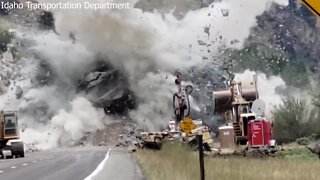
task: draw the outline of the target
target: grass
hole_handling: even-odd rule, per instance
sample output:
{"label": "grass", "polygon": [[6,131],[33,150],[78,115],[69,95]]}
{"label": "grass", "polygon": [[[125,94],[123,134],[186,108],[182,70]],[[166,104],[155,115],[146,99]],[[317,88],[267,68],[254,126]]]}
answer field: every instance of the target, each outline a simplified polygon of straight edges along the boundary
{"label": "grass", "polygon": [[[293,160],[273,158],[255,159],[232,157],[224,158],[220,158],[205,157],[205,167],[206,179],[211,180],[257,180],[255,179],[264,180],[320,180],[320,160],[305,160],[297,159]],[[166,144],[161,151],[141,150],[134,154],[135,157],[142,167],[144,173],[148,180],[193,180],[200,179],[198,154],[189,150],[182,145],[172,144]]]}
{"label": "grass", "polygon": [[289,159],[298,160],[298,159],[303,160],[319,160],[318,156],[315,154],[314,154],[307,149],[305,148],[297,148],[293,149],[289,149],[285,151],[280,151],[276,153],[276,157],[277,157],[285,159]]}

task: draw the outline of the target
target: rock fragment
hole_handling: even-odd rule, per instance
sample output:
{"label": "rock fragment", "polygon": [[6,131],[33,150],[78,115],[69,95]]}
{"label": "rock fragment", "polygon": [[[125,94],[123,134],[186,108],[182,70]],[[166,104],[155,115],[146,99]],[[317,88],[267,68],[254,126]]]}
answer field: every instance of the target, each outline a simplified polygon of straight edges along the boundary
{"label": "rock fragment", "polygon": [[198,44],[202,46],[206,46],[208,44],[202,40],[198,40]]}
{"label": "rock fragment", "polygon": [[230,16],[229,15],[229,9],[221,9],[221,12],[224,17]]}

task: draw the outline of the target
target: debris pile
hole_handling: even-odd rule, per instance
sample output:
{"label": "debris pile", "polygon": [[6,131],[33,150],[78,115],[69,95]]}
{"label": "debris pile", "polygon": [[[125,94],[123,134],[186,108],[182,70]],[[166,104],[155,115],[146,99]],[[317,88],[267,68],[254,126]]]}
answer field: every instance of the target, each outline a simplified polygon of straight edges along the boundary
{"label": "debris pile", "polygon": [[24,146],[25,152],[36,152],[40,150],[36,147],[36,145],[32,143],[31,143],[24,143]]}
{"label": "debris pile", "polygon": [[138,131],[136,128],[136,125],[133,126],[133,124],[125,124],[123,127],[123,133],[119,135],[119,138],[117,146],[124,147],[129,147],[129,148],[134,146],[137,147],[141,147],[141,140],[139,140],[138,135],[139,132]]}

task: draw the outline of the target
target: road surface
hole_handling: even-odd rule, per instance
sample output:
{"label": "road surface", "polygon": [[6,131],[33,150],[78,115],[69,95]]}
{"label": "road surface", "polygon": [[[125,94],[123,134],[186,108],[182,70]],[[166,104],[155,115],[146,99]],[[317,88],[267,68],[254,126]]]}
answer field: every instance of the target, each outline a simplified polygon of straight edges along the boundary
{"label": "road surface", "polygon": [[138,166],[125,149],[105,147],[84,147],[80,148],[75,148],[54,150],[43,152],[26,153],[26,157],[24,158],[0,160],[0,180],[16,180],[20,179],[27,180],[103,180],[109,179],[120,180],[142,180],[143,177]]}

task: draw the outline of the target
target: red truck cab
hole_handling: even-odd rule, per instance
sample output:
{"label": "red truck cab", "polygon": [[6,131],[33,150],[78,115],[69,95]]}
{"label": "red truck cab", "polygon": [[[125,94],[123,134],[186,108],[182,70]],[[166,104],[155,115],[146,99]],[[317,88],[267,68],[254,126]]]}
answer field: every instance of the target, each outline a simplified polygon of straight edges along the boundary
{"label": "red truck cab", "polygon": [[249,147],[254,148],[267,147],[271,147],[275,146],[275,140],[273,139],[272,126],[272,122],[264,118],[260,118],[262,119],[258,119],[249,121],[247,129],[248,141],[248,143]]}

